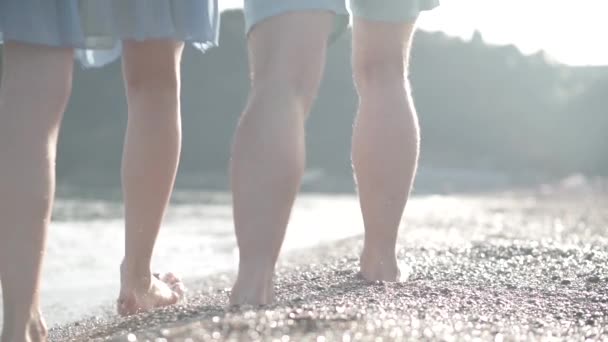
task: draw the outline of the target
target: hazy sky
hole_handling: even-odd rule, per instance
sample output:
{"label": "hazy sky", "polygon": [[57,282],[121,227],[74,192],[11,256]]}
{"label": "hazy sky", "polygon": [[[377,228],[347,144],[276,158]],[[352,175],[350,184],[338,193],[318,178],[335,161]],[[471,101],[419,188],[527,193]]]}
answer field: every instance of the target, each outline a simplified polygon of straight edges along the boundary
{"label": "hazy sky", "polygon": [[[419,23],[420,28],[430,30],[440,30],[452,35],[469,38],[475,29],[480,30],[485,40],[490,43],[501,44],[513,43],[525,53],[534,53],[540,49],[544,50],[555,59],[563,63],[575,65],[608,65],[608,0],[442,0],[442,5],[437,9],[422,16]],[[219,0],[222,8],[231,8],[242,7],[242,0]]]}

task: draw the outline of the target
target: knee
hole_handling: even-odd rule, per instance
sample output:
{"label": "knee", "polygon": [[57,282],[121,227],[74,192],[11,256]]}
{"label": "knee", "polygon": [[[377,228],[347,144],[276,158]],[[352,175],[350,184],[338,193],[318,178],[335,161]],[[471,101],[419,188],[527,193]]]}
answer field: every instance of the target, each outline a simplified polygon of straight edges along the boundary
{"label": "knee", "polygon": [[365,91],[368,89],[383,89],[387,87],[403,87],[407,81],[407,58],[402,54],[396,54],[392,55],[384,54],[370,54],[365,56],[355,57],[353,68],[355,83],[359,91]]}
{"label": "knee", "polygon": [[[125,42],[123,46],[123,72],[125,85],[129,99],[144,97],[144,101],[149,103],[160,101],[164,99],[175,99],[179,96],[181,51],[183,44],[170,41],[162,41]],[[151,98],[155,101],[145,100]]]}
{"label": "knee", "polygon": [[179,113],[180,80],[178,63],[174,64],[169,61],[163,63],[144,65],[132,65],[124,69],[124,81],[126,89],[129,122],[135,121],[158,127],[162,126],[165,129],[179,129],[180,111]]}
{"label": "knee", "polygon": [[139,97],[154,98],[158,100],[165,98],[169,98],[176,99],[179,95],[179,87],[180,83],[179,68],[177,64],[168,63],[163,65],[158,65],[158,67],[131,67],[124,70],[124,76],[128,97]]}
{"label": "knee", "polygon": [[[0,92],[0,102],[3,106],[3,110],[14,110],[18,111],[22,110],[48,114],[48,118],[53,120],[58,117],[61,117],[66,107],[69,100],[72,88],[72,76],[70,72],[57,73],[50,77],[44,77],[25,79],[17,75],[7,75],[2,80],[2,92]],[[24,94],[30,94],[33,96],[24,96]]]}
{"label": "knee", "polygon": [[50,110],[58,116],[61,116],[65,110],[69,101],[72,89],[72,78],[71,74],[66,74],[65,76],[58,79],[45,85],[40,85],[45,88],[38,93],[41,94],[47,94],[48,99],[45,103],[49,104]]}
{"label": "knee", "polygon": [[5,45],[3,56],[4,68],[1,74],[1,82],[0,102],[5,106],[3,110],[23,111],[37,114],[44,113],[53,113],[53,118],[63,113],[69,99],[72,87],[73,61],[73,53],[71,49],[41,47],[37,45],[22,44],[8,41]]}
{"label": "knee", "polygon": [[[51,159],[50,162],[54,162],[55,150],[60,123],[69,100],[72,87],[71,73],[58,73],[52,77],[24,78],[19,75],[6,75],[2,80],[2,88],[0,92],[0,114],[13,114],[0,117],[0,153],[3,157],[12,156],[6,166],[17,165],[17,163],[28,163],[41,158]],[[21,153],[26,154],[29,158],[22,158]],[[34,165],[31,167],[40,167],[40,165]]]}
{"label": "knee", "polygon": [[123,44],[123,71],[125,83],[129,96],[136,95],[149,95],[156,96],[165,94],[167,95],[176,96],[179,91],[180,73],[180,66],[183,43],[169,40],[148,40],[146,41],[125,41]]}
{"label": "knee", "polygon": [[309,56],[305,53],[296,58],[288,59],[273,64],[252,73],[252,93],[267,97],[276,97],[280,96],[289,101],[294,101],[303,112],[307,116],[315,100],[322,77],[323,69],[320,55]]}

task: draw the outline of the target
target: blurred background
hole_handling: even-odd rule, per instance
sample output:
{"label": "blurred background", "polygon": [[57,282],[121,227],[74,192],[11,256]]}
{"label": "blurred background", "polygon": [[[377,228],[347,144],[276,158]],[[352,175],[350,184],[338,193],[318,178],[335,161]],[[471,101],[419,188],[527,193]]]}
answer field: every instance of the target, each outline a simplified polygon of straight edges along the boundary
{"label": "blurred background", "polygon": [[[604,0],[552,1],[444,0],[441,7],[422,16],[415,39],[411,64],[411,79],[422,128],[421,166],[416,191],[452,191],[536,183],[577,173],[591,177],[608,175],[608,119],[606,95],[608,91],[608,46],[601,35],[608,30],[608,25],[603,18],[608,6]],[[180,188],[227,190],[226,174],[233,132],[248,92],[248,71],[243,19],[239,1],[221,0],[225,12],[222,17],[221,45],[202,56],[192,48],[186,49],[183,64],[183,114],[184,144],[178,184]],[[72,98],[64,120],[57,165],[60,184],[89,188],[119,186],[121,149],[127,116],[119,62],[105,68],[86,70],[77,67]],[[349,34],[345,34],[330,47],[325,77],[308,126],[308,171],[303,190],[338,192],[353,192],[349,153],[352,122],[357,102],[351,78]]]}

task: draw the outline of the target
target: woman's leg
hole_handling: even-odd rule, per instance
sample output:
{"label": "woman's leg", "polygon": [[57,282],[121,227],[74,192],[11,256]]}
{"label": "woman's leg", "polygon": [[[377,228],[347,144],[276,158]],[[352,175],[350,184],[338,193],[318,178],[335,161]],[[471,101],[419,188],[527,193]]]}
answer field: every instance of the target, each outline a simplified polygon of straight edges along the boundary
{"label": "woman's leg", "polygon": [[0,277],[2,281],[4,316],[2,342],[17,341],[40,341],[46,338],[46,329],[40,312],[39,303],[40,274],[54,194],[55,182],[55,160],[57,140],[60,123],[71,89],[73,62],[73,49],[44,47],[8,41],[4,46],[2,77],[0,87],[0,218]]}
{"label": "woman's leg", "polygon": [[138,311],[176,303],[183,294],[183,285],[175,276],[169,275],[161,280],[152,276],[150,265],[154,246],[172,191],[179,161],[181,141],[180,102],[180,65],[183,43],[169,40],[149,40],[142,42],[127,41],[123,45],[123,72],[128,101],[129,115],[123,155],[122,175],[126,217],[125,244],[125,254],[121,267],[121,287],[118,310],[123,315],[132,314]]}

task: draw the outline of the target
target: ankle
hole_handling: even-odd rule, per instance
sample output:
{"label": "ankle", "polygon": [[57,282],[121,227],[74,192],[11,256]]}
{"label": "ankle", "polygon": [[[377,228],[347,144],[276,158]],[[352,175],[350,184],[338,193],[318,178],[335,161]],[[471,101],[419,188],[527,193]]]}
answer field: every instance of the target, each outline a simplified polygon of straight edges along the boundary
{"label": "ankle", "polygon": [[396,265],[397,261],[396,254],[396,247],[387,245],[381,246],[376,246],[372,247],[368,245],[369,246],[364,246],[363,250],[361,254],[360,260],[363,261],[375,264],[382,264],[387,263]]}
{"label": "ankle", "polygon": [[237,283],[247,283],[262,284],[272,283],[274,275],[274,265],[270,263],[254,262],[245,261],[241,260],[239,266],[237,277]]}
{"label": "ankle", "polygon": [[133,263],[129,263],[124,259],[120,267],[121,279],[123,286],[145,289],[149,288],[151,284],[153,276],[151,271],[149,265],[137,265]]}
{"label": "ankle", "polygon": [[229,296],[229,301],[230,305],[267,305],[273,303],[275,300],[275,295],[273,274],[263,273],[252,274],[243,272],[239,272],[237,279],[233,286]]}
{"label": "ankle", "polygon": [[373,253],[365,251],[361,254],[360,263],[360,271],[363,278],[369,281],[401,281],[401,274],[395,252],[383,252]]}
{"label": "ankle", "polygon": [[45,322],[39,309],[33,309],[28,318],[21,322],[18,322],[9,318],[5,318],[5,322],[10,322],[14,324],[8,324],[3,327],[0,341],[4,342],[23,341],[46,341],[47,339],[48,331]]}
{"label": "ankle", "polygon": [[37,311],[34,318],[30,322],[28,329],[32,342],[37,340],[41,341],[46,341],[48,334],[48,330],[45,322],[41,315],[40,311]]}

